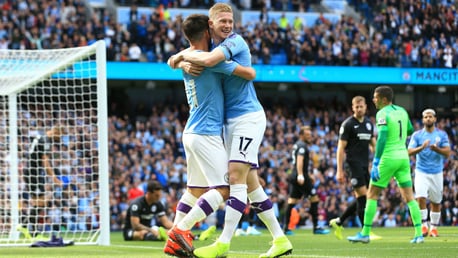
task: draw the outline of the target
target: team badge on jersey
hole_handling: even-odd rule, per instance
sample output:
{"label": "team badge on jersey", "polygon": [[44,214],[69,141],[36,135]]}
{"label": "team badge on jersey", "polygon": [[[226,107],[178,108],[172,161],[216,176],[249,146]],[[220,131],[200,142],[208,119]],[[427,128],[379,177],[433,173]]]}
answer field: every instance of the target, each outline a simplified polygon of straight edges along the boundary
{"label": "team badge on jersey", "polygon": [[439,144],[441,141],[440,137],[438,136],[436,136],[435,139],[435,143],[433,143],[438,145],[438,147],[440,147]]}
{"label": "team badge on jersey", "polygon": [[151,208],[151,212],[155,213],[157,209],[156,205],[153,205]]}
{"label": "team badge on jersey", "polygon": [[350,181],[352,186],[354,186],[358,184],[358,180],[356,178],[352,178]]}
{"label": "team badge on jersey", "polygon": [[372,125],[370,123],[366,123],[366,126],[367,130],[371,130],[372,129]]}

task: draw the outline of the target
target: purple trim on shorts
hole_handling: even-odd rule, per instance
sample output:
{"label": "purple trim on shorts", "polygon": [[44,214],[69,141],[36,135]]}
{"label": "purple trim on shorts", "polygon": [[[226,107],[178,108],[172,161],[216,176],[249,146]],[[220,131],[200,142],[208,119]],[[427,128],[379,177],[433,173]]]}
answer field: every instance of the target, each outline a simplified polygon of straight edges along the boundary
{"label": "purple trim on shorts", "polygon": [[208,188],[209,187],[203,186],[193,186],[187,185],[187,188],[191,188],[204,189]]}
{"label": "purple trim on shorts", "polygon": [[192,207],[180,201],[177,206],[177,211],[178,211],[182,212],[186,214],[190,212],[189,211],[193,208]]}
{"label": "purple trim on shorts", "polygon": [[229,186],[229,184],[225,185],[222,185],[210,186],[209,189],[217,189],[225,187],[228,188]]}
{"label": "purple trim on shorts", "polygon": [[270,199],[266,199],[265,201],[261,202],[251,203],[251,205],[257,213],[260,213],[270,209],[272,209],[273,205]]}
{"label": "purple trim on shorts", "polygon": [[199,198],[197,202],[197,205],[205,212],[206,216],[208,216],[214,211],[210,204],[203,198]]}
{"label": "purple trim on shorts", "polygon": [[227,205],[238,211],[243,214],[244,211],[246,207],[246,203],[243,202],[232,196],[231,195],[227,201],[226,200]]}
{"label": "purple trim on shorts", "polygon": [[249,162],[237,160],[229,160],[229,164],[231,162],[238,163],[242,163],[251,165],[251,169],[258,169],[259,167],[259,165]]}

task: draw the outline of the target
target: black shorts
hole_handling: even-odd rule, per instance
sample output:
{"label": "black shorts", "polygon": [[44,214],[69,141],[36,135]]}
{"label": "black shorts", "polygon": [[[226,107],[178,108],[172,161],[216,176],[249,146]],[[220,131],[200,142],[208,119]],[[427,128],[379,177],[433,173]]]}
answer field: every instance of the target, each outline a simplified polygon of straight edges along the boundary
{"label": "black shorts", "polygon": [[297,175],[294,174],[290,176],[289,181],[289,186],[288,190],[289,194],[289,197],[295,199],[300,199],[303,197],[308,198],[313,196],[316,195],[316,189],[315,189],[309,176],[307,175],[304,176],[304,184],[300,186],[297,182]]}
{"label": "black shorts", "polygon": [[123,229],[123,237],[125,241],[129,241],[133,240],[134,230],[132,229]]}
{"label": "black shorts", "polygon": [[368,166],[367,165],[363,165],[362,166],[360,162],[354,162],[349,161],[345,162],[345,170],[352,186],[354,188],[358,188],[364,186],[368,187],[367,186],[369,185],[370,177],[368,170]]}

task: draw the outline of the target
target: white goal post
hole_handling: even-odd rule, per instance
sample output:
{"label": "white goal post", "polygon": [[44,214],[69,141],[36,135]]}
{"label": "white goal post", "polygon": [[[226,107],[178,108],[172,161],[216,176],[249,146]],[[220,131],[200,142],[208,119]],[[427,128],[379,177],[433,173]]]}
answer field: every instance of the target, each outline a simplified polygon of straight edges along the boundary
{"label": "white goal post", "polygon": [[[108,150],[106,50],[104,41],[98,41],[90,46],[72,48],[45,50],[0,50],[0,246],[15,246],[28,245],[39,240],[48,240],[54,235],[81,245],[87,244],[110,245],[110,223],[108,173]],[[60,135],[54,136],[48,133],[57,131]]]}

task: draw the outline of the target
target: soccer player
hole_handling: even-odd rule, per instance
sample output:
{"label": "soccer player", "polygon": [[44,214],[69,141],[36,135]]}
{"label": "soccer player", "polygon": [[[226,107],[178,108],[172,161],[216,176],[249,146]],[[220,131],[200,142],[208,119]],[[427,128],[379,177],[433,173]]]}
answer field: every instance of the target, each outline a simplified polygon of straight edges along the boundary
{"label": "soccer player", "polygon": [[[166,215],[165,207],[160,200],[162,196],[162,185],[156,181],[150,181],[147,186],[146,193],[142,196],[138,197],[131,202],[126,212],[126,214],[123,231],[123,236],[125,241],[139,240],[148,241],[164,241],[168,238],[164,228],[168,229],[172,227],[173,224]],[[152,225],[154,219],[158,220],[162,226]]]}
{"label": "soccer player", "polygon": [[[185,89],[190,109],[189,117],[184,129],[183,138],[188,168],[187,190],[178,203],[176,216],[174,222],[174,226],[168,233],[169,239],[163,251],[169,255],[182,256],[184,251],[187,256],[192,256],[193,248],[191,230],[194,225],[218,209],[219,205],[229,197],[229,189],[226,176],[228,159],[222,137],[224,114],[224,99],[222,85],[222,79],[223,73],[229,75],[233,74],[243,76],[247,79],[253,79],[256,71],[250,67],[243,67],[234,62],[222,62],[211,68],[202,69],[198,67],[189,66],[186,62],[181,62],[180,66],[183,70]],[[188,52],[209,51],[210,35],[208,29],[208,16],[198,14],[189,16],[182,24],[184,35],[190,43],[190,47],[182,52]]]}
{"label": "soccer player", "polygon": [[23,221],[29,223],[31,232],[33,236],[37,235],[37,224],[40,218],[44,216],[46,212],[47,200],[45,196],[45,188],[48,179],[54,183],[54,186],[61,186],[62,182],[54,172],[54,169],[52,165],[52,157],[51,152],[54,144],[59,143],[60,139],[64,132],[62,127],[58,126],[54,126],[43,135],[36,136],[32,141],[28,152],[29,156],[27,162],[27,166],[24,171],[24,179],[28,192],[32,199],[32,206],[27,217],[28,221]]}
{"label": "soccer player", "polygon": [[[437,227],[440,223],[442,194],[443,190],[443,170],[445,159],[449,156],[451,151],[448,136],[444,131],[435,127],[436,119],[436,112],[432,109],[425,109],[422,114],[423,129],[416,131],[412,136],[409,143],[408,148],[409,155],[415,155],[416,160],[414,186],[417,201],[419,205],[422,218],[422,232],[423,236],[428,236],[428,230],[431,237],[438,237]],[[426,202],[427,198],[430,200],[430,228],[428,224],[428,211]]]}
{"label": "soccer player", "polygon": [[362,223],[364,220],[364,210],[366,203],[366,198],[367,188],[370,178],[368,167],[369,161],[369,149],[375,150],[375,146],[374,127],[372,123],[366,116],[367,106],[365,98],[361,96],[355,96],[352,100],[352,107],[353,115],[347,118],[342,124],[339,131],[339,139],[337,149],[337,167],[336,178],[338,182],[343,184],[346,182],[345,173],[346,172],[354,192],[356,199],[348,205],[343,214],[336,218],[330,220],[330,225],[334,230],[335,235],[340,241],[342,237],[343,224],[347,218],[356,213]]}
{"label": "soccer player", "polygon": [[[218,240],[212,245],[196,249],[193,254],[199,257],[217,257],[227,255],[230,248],[230,243],[247,203],[247,197],[258,213],[259,217],[271,232],[273,239],[273,246],[265,253],[259,257],[277,257],[292,253],[292,245],[283,232],[272,209],[273,205],[261,186],[257,175],[258,161],[258,150],[263,137],[266,125],[266,117],[262,106],[257,98],[256,92],[252,81],[235,76],[224,76],[223,84],[225,120],[225,143],[229,158],[229,172],[230,194],[226,207],[225,226]],[[251,56],[248,45],[240,35],[233,33],[233,12],[229,4],[217,3],[210,8],[209,13],[210,19],[209,23],[213,42],[216,46],[211,52],[188,52],[180,56],[177,60],[183,59],[202,66],[211,67],[223,61],[232,60],[243,66],[251,66]]]}
{"label": "soccer player", "polygon": [[318,226],[318,207],[319,199],[317,195],[316,189],[314,186],[314,181],[309,173],[310,152],[307,146],[312,143],[312,132],[310,126],[301,126],[299,133],[299,138],[293,146],[292,155],[293,170],[289,179],[289,196],[285,213],[284,233],[288,235],[293,233],[288,227],[290,222],[291,212],[294,207],[301,199],[303,197],[309,198],[311,207],[309,212],[312,218],[313,228],[313,234],[328,234],[329,230]]}
{"label": "soccer player", "polygon": [[348,241],[367,243],[371,242],[369,237],[371,230],[374,217],[377,211],[377,200],[382,190],[386,188],[392,178],[394,178],[400,188],[401,195],[407,203],[415,230],[415,234],[411,242],[415,244],[425,242],[421,230],[421,217],[418,204],[414,198],[412,186],[412,179],[410,173],[410,162],[406,145],[406,140],[407,136],[413,133],[413,127],[410,121],[409,116],[405,109],[392,103],[394,95],[392,88],[388,86],[380,86],[375,89],[373,97],[373,101],[378,111],[376,115],[376,120],[378,132],[378,136],[376,144],[376,149],[372,164],[371,174],[364,216],[364,222],[362,231],[355,236],[347,237]]}

